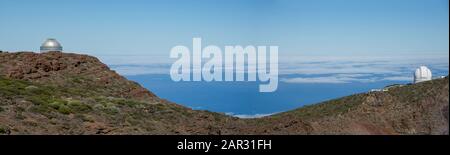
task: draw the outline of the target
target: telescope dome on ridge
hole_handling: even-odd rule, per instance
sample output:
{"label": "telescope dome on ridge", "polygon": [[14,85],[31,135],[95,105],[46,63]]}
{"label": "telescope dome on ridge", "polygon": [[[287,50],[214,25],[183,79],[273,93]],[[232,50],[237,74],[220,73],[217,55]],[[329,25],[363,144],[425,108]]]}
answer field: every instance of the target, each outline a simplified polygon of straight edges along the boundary
{"label": "telescope dome on ridge", "polygon": [[432,79],[432,74],[430,69],[427,68],[429,67],[424,66],[420,66],[420,67],[416,69],[414,76],[414,83],[420,83],[418,82],[428,81]]}
{"label": "telescope dome on ridge", "polygon": [[51,39],[47,39],[40,47],[40,51],[42,52],[57,51],[61,52],[63,48],[62,47],[60,43],[55,39],[49,38]]}

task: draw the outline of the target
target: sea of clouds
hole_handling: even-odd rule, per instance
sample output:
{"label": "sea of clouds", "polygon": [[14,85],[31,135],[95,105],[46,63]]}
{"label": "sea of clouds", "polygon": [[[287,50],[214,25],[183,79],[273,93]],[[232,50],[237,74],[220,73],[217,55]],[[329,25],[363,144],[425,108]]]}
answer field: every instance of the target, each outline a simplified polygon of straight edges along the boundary
{"label": "sea of clouds", "polygon": [[[290,83],[342,83],[363,82],[392,81],[412,81],[412,74],[416,68],[422,65],[428,66],[432,71],[434,76],[447,76],[449,67],[449,55],[411,55],[407,56],[279,56],[279,76],[281,82]],[[100,56],[100,59],[120,74],[127,76],[132,75],[159,74],[169,74],[169,70],[171,65],[175,60],[165,56],[137,55],[128,55],[117,56],[111,55],[109,56]],[[240,70],[236,72],[244,72],[244,70]],[[200,70],[193,70],[194,73]],[[226,70],[229,68],[223,68]]]}
{"label": "sea of clouds", "polygon": [[[338,84],[353,83],[357,82],[361,83],[365,83],[385,81],[393,81],[401,83],[408,83],[413,81],[413,74],[416,68],[422,65],[429,67],[432,71],[434,76],[447,76],[449,68],[449,55],[407,55],[403,56],[279,56],[279,82],[298,84]],[[97,56],[119,74],[126,76],[160,74],[169,74],[170,67],[175,60],[171,59],[167,56],[139,55],[109,55],[105,56]],[[257,118],[271,115],[275,113],[261,114],[242,114],[226,113],[229,115],[242,118]],[[243,72],[242,69],[236,72]],[[193,70],[195,73],[199,70]],[[229,68],[223,68],[226,70]]]}

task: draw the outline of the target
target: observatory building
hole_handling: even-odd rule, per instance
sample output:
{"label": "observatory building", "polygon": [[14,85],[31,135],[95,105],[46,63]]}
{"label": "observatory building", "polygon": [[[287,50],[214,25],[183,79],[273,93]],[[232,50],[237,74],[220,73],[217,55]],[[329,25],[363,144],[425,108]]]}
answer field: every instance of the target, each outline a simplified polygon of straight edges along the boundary
{"label": "observatory building", "polygon": [[40,52],[43,53],[41,52],[57,51],[61,52],[63,48],[62,47],[60,43],[55,39],[49,38],[51,39],[47,39],[40,47]]}
{"label": "observatory building", "polygon": [[418,83],[420,82],[432,80],[432,74],[430,69],[429,69],[425,66],[420,66],[420,67],[416,69],[414,76],[414,83]]}

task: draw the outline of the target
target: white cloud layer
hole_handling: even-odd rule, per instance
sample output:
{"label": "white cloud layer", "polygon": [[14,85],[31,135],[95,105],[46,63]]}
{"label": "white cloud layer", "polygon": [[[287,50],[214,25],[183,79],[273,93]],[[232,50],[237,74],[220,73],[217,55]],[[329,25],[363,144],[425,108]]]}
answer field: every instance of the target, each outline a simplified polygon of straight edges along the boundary
{"label": "white cloud layer", "polygon": [[413,81],[413,77],[411,76],[395,76],[391,77],[387,77],[383,78],[383,80],[390,81]]}
{"label": "white cloud layer", "polygon": [[333,76],[328,76],[324,77],[320,77],[304,78],[300,77],[294,78],[287,78],[281,79],[282,82],[289,83],[324,83],[335,84],[342,83],[361,82],[372,82],[376,81],[373,79],[369,79],[353,78],[349,77]]}
{"label": "white cloud layer", "polygon": [[259,118],[268,116],[276,114],[276,113],[260,114],[236,114],[229,112],[231,113],[226,113],[226,115],[234,116],[235,117],[247,119],[254,118]]}
{"label": "white cloud layer", "polygon": [[[280,56],[279,71],[281,81],[288,83],[339,83],[362,82],[374,82],[383,80],[390,81],[412,81],[412,73],[419,65],[426,65],[433,71],[433,75],[438,75],[434,73],[444,73],[448,74],[449,62],[449,55],[411,55],[409,56],[384,56],[372,57],[366,56],[350,57],[304,56],[305,57],[297,56]],[[101,60],[110,65],[112,69],[123,75],[163,74],[169,74],[170,65],[176,60],[171,59],[167,56],[147,56],[100,56]],[[242,70],[237,72],[243,72]]]}

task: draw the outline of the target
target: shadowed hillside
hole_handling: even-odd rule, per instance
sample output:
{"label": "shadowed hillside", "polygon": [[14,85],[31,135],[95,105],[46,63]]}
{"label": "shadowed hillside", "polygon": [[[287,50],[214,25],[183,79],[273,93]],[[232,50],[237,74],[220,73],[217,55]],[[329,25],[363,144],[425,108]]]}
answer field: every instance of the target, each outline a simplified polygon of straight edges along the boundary
{"label": "shadowed hillside", "polygon": [[213,112],[192,110],[159,98],[136,83],[128,80],[114,72],[96,58],[91,56],[56,52],[52,52],[40,54],[29,52],[0,53],[0,134],[448,134],[448,118],[449,104],[448,97],[449,87],[448,78],[440,79],[402,87],[392,88],[387,92],[377,92],[353,95],[309,106],[267,117],[254,119],[240,119]]}

